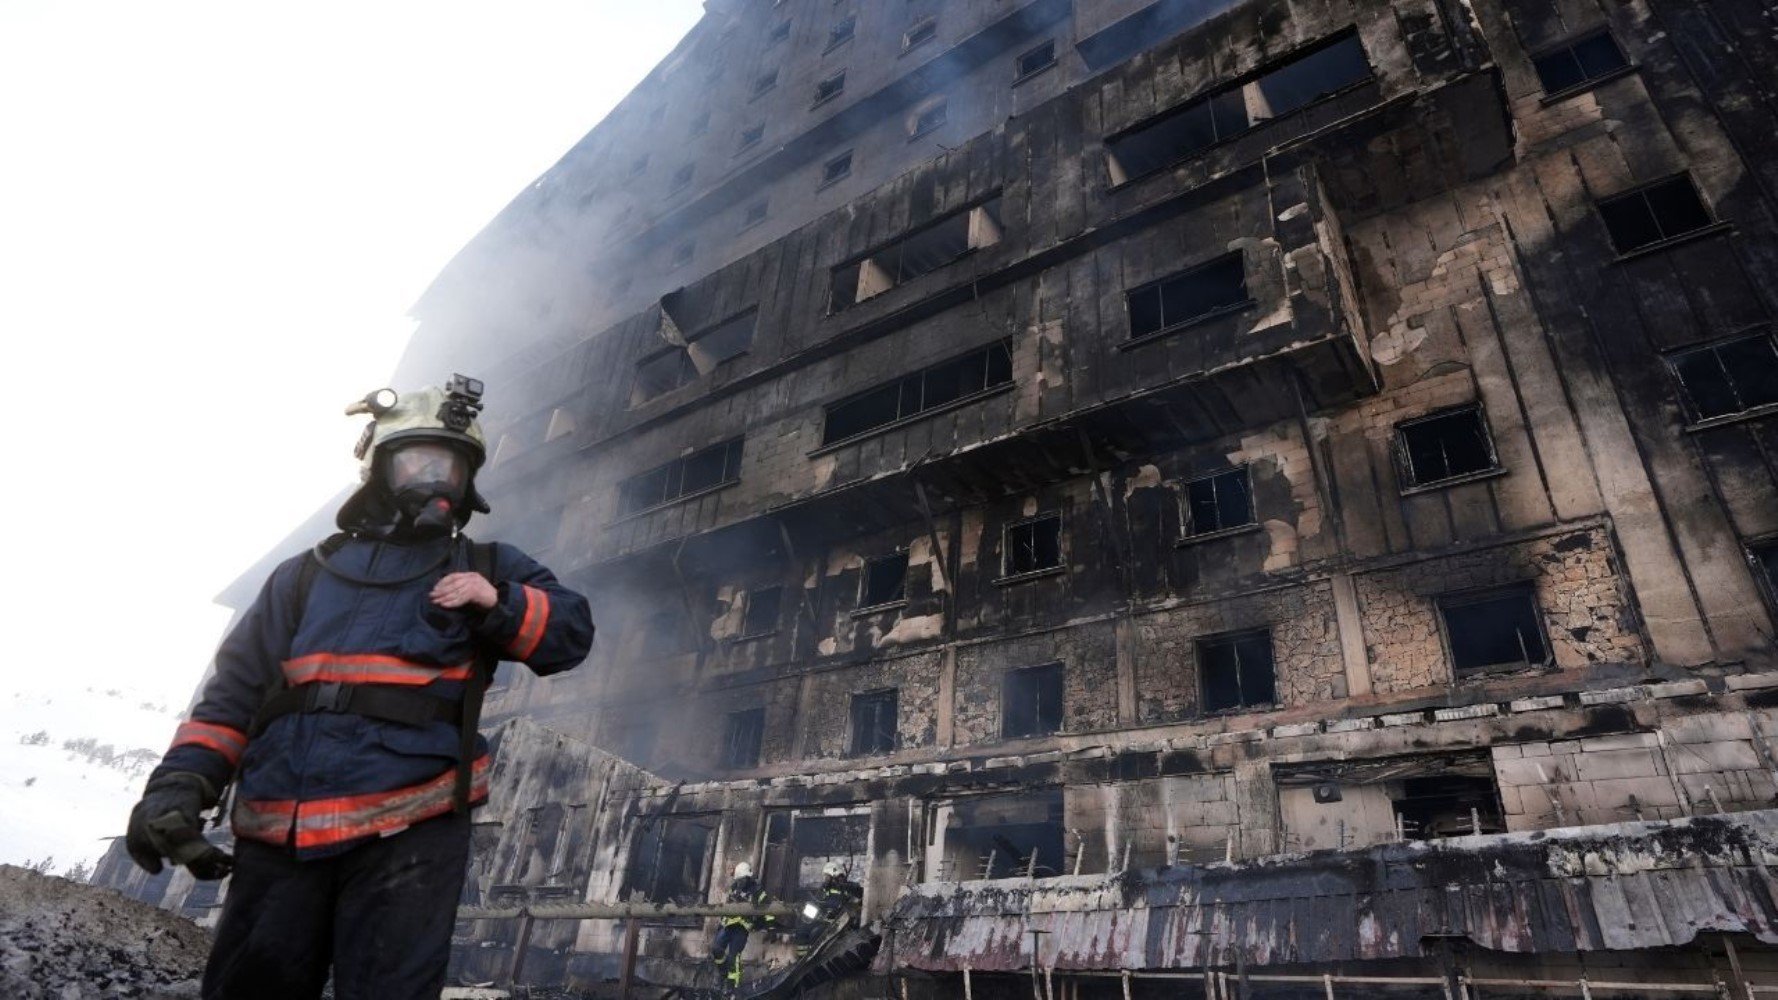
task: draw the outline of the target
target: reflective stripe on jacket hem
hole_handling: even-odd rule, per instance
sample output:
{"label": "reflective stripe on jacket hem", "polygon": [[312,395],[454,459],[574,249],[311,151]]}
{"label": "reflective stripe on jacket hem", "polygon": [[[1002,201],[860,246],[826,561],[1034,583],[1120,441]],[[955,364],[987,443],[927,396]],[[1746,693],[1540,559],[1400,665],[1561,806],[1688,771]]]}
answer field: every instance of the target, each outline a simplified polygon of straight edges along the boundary
{"label": "reflective stripe on jacket hem", "polygon": [[419,686],[438,680],[464,681],[472,676],[473,663],[447,666],[422,663],[387,655],[367,654],[316,653],[284,661],[282,668],[288,683],[293,686],[311,682],[368,683]]}
{"label": "reflective stripe on jacket hem", "polygon": [[[394,790],[315,800],[239,800],[232,815],[232,825],[236,837],[304,850],[330,846],[394,830],[452,811],[456,772],[455,767],[426,782]],[[486,800],[489,757],[485,754],[474,761],[470,802]]]}

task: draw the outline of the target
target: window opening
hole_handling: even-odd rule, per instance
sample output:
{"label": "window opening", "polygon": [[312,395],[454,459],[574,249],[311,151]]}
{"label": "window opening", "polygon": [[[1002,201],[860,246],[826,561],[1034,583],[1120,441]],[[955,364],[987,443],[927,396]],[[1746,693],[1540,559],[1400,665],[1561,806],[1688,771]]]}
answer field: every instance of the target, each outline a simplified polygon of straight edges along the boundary
{"label": "window opening", "polygon": [[1409,487],[1428,486],[1498,469],[1491,438],[1479,407],[1469,407],[1398,424],[1397,433]]}
{"label": "window opening", "polygon": [[763,139],[766,124],[762,121],[743,130],[739,136],[737,152],[744,151],[760,143]]}
{"label": "window opening", "polygon": [[1548,661],[1548,650],[1540,623],[1533,591],[1528,585],[1483,593],[1441,598],[1438,603],[1451,652],[1453,671],[1458,675],[1498,668],[1508,668],[1542,664]]}
{"label": "window opening", "polygon": [[1546,95],[1553,95],[1565,92],[1614,73],[1628,66],[1628,61],[1609,32],[1602,30],[1585,37],[1567,43],[1534,58],[1533,63]]}
{"label": "window opening", "polygon": [[967,797],[938,805],[931,810],[927,879],[965,881],[1031,875],[1042,877],[1068,872],[1064,854],[1066,839],[1062,788],[1052,787],[1025,792]]}
{"label": "window opening", "polygon": [[1237,0],[1171,0],[1162,0],[1116,22],[1077,43],[1077,48],[1089,68],[1095,73],[1120,63],[1211,18],[1236,4]]}
{"label": "window opening", "polygon": [[801,900],[821,886],[825,878],[821,869],[830,862],[837,863],[855,879],[861,881],[869,853],[870,818],[868,814],[833,814],[829,812],[795,812],[776,810],[767,813],[764,859],[761,875],[762,887],[776,899]]}
{"label": "window opening", "polygon": [[703,134],[707,132],[711,121],[711,113],[708,111],[704,111],[694,118],[689,129],[689,134],[694,136]]}
{"label": "window opening", "polygon": [[647,901],[689,903],[702,902],[708,887],[709,852],[718,822],[715,816],[665,817],[645,824],[635,837],[624,883],[624,897],[629,898],[638,894]]}
{"label": "window opening", "polygon": [[1015,63],[1016,69],[1015,82],[1020,82],[1056,64],[1056,44],[1054,39],[1049,39],[1018,56]]}
{"label": "window opening", "polygon": [[1767,589],[1768,598],[1778,601],[1778,540],[1769,540],[1750,547],[1749,551],[1756,567],[1762,577],[1760,581]]}
{"label": "window opening", "polygon": [[783,588],[779,586],[773,586],[748,592],[740,637],[744,638],[768,634],[777,631],[780,618]]}
{"label": "window opening", "polygon": [[1061,514],[1050,514],[1010,525],[1005,532],[1006,547],[1003,576],[1010,577],[1061,567]]}
{"label": "window opening", "polygon": [[864,569],[859,607],[870,608],[905,601],[905,590],[908,561],[906,552],[866,560]]}
{"label": "window opening", "polygon": [[829,407],[825,418],[823,445],[833,444],[941,407],[951,405],[1012,382],[1010,341],[1000,341],[981,349],[946,361],[877,387]]}
{"label": "window opening", "polygon": [[1614,246],[1620,254],[1626,254],[1709,227],[1714,222],[1687,175],[1680,175],[1598,203],[1598,209]]}
{"label": "window opening", "polygon": [[772,90],[778,83],[778,70],[772,69],[755,78],[752,89],[752,96],[756,98]]}
{"label": "window opening", "polygon": [[725,720],[722,765],[728,769],[744,769],[758,766],[763,738],[764,708],[755,708],[727,713]]}
{"label": "window opening", "polygon": [[936,20],[929,17],[912,26],[905,34],[903,40],[903,51],[910,50],[934,39],[937,33]]}
{"label": "window opening", "polygon": [[1063,721],[1063,665],[1059,663],[1009,670],[1003,679],[1002,734],[1006,739],[1053,734],[1061,730]]}
{"label": "window opening", "polygon": [[853,154],[850,150],[824,163],[822,174],[822,187],[834,183],[848,176],[852,170]]}
{"label": "window opening", "polygon": [[919,113],[915,118],[912,128],[912,137],[920,137],[941,127],[947,122],[947,114],[948,102],[941,101],[935,105]]}
{"label": "window opening", "polygon": [[637,176],[644,172],[647,166],[649,158],[647,153],[633,160],[630,166],[628,172],[631,176]]}
{"label": "window opening", "polygon": [[686,164],[677,170],[672,177],[668,193],[676,193],[685,189],[691,184],[695,171],[695,164]]}
{"label": "window opening", "polygon": [[687,241],[675,247],[670,263],[670,267],[675,268],[685,266],[691,262],[695,254],[695,242]]}
{"label": "window opening", "polygon": [[698,373],[686,351],[679,348],[673,348],[645,359],[638,363],[631,398],[631,405],[635,406],[688,384],[698,377]]}
{"label": "window opening", "polygon": [[1428,839],[1504,832],[1505,827],[1491,758],[1487,750],[1399,757],[1295,762],[1273,766],[1288,850],[1353,849],[1404,839]]}
{"label": "window opening", "polygon": [[1192,481],[1186,485],[1187,516],[1186,535],[1191,536],[1203,535],[1252,524],[1255,520],[1248,468],[1244,467]]}
{"label": "window opening", "polygon": [[768,199],[761,199],[749,205],[744,218],[742,228],[748,228],[763,222],[767,218],[769,207]]}
{"label": "window opening", "polygon": [[1122,184],[1165,168],[1211,146],[1371,77],[1371,70],[1357,35],[1350,34],[1298,56],[1252,79],[1198,98],[1148,123],[1107,139],[1112,185]]}
{"label": "window opening", "polygon": [[814,105],[820,105],[838,96],[844,91],[846,79],[846,72],[842,71],[817,83],[814,98]]}
{"label": "window opening", "polygon": [[995,197],[977,206],[957,212],[910,232],[865,257],[837,266],[832,273],[832,309],[839,310],[875,296],[953,262],[975,250],[997,244],[1002,239],[1001,198]]}
{"label": "window opening", "polygon": [[860,756],[891,752],[897,747],[898,689],[889,689],[853,695],[851,701],[851,755]]}
{"label": "window opening", "polygon": [[688,339],[688,353],[701,371],[707,372],[719,365],[746,353],[750,347],[755,330],[757,312],[750,310],[691,335]]}
{"label": "window opening", "polygon": [[830,28],[829,40],[827,46],[828,52],[853,38],[856,26],[856,15],[849,15]]}
{"label": "window opening", "polygon": [[1276,702],[1275,677],[1271,633],[1268,628],[1238,634],[1201,640],[1197,644],[1197,657],[1203,691],[1204,711],[1208,713],[1270,706]]}
{"label": "window opening", "polygon": [[662,505],[684,497],[738,481],[743,439],[737,438],[709,447],[627,480],[620,486],[620,512],[626,515]]}
{"label": "window opening", "polygon": [[1746,412],[1778,403],[1778,352],[1769,333],[1761,333],[1675,354],[1670,359],[1694,418],[1701,421]]}
{"label": "window opening", "polygon": [[1132,340],[1160,334],[1250,303],[1246,287],[1243,255],[1236,252],[1170,277],[1141,286],[1126,294]]}
{"label": "window opening", "polygon": [[789,20],[777,22],[772,29],[768,37],[768,44],[775,44],[787,40],[791,34],[792,24]]}

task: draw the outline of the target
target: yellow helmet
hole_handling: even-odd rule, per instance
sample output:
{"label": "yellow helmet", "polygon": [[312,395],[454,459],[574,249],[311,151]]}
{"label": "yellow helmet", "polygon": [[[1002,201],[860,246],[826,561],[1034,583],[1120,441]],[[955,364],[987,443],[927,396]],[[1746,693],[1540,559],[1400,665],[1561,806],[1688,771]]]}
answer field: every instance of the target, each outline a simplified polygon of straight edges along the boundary
{"label": "yellow helmet", "polygon": [[460,524],[466,522],[472,512],[488,512],[487,504],[474,487],[473,476],[486,460],[486,440],[476,417],[482,408],[483,382],[455,374],[445,386],[431,386],[401,395],[388,388],[376,390],[346,408],[347,415],[369,414],[372,418],[358,441],[355,454],[361,461],[361,486],[343,506],[337,519],[341,527],[350,531],[368,517],[375,521],[383,507],[375,502],[377,462],[399,443],[426,440],[448,443],[467,457],[470,469],[461,504],[454,504],[453,518]]}

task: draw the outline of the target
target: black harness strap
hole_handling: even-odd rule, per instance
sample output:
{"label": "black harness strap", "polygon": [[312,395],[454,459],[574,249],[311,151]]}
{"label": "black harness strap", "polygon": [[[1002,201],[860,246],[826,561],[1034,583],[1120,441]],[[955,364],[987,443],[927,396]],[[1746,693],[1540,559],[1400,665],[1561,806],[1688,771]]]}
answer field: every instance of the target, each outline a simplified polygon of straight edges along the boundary
{"label": "black harness strap", "polygon": [[[461,705],[459,760],[453,796],[454,811],[461,814],[468,812],[472,787],[473,758],[484,696],[499,662],[499,652],[488,643],[479,643],[470,677],[466,683]],[[492,544],[471,544],[470,549],[471,569],[498,587],[499,583],[495,573],[494,550]]]}

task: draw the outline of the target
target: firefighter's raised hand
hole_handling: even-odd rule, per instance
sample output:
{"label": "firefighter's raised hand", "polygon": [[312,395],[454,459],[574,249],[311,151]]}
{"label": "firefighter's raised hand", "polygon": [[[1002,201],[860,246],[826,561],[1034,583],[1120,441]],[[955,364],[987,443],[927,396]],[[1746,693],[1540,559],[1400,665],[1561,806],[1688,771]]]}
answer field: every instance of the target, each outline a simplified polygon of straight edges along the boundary
{"label": "firefighter's raised hand", "polygon": [[485,610],[493,608],[498,601],[498,590],[484,576],[474,572],[456,572],[444,576],[431,590],[429,597],[433,604],[442,608],[453,609],[469,606]]}

